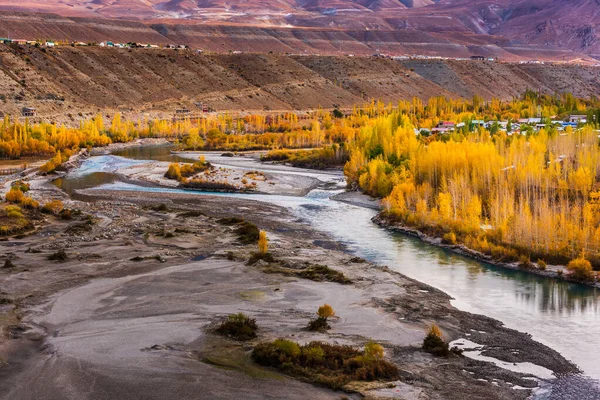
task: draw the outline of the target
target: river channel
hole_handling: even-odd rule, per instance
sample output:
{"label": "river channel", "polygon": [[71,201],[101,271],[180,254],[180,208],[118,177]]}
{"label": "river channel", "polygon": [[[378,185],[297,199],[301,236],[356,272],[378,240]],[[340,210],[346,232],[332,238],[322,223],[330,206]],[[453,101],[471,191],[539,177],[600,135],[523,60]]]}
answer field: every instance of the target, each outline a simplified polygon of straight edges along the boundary
{"label": "river channel", "polygon": [[[502,321],[507,327],[531,334],[534,339],[558,351],[579,366],[585,374],[595,379],[600,379],[600,339],[600,290],[582,285],[555,280],[519,271],[508,270],[470,259],[424,243],[415,238],[389,232],[378,227],[370,221],[377,211],[343,203],[330,198],[344,189],[342,173],[323,173],[298,169],[296,173],[309,173],[323,182],[324,189],[314,189],[305,197],[250,194],[186,192],[204,196],[238,197],[276,204],[287,208],[298,217],[345,245],[350,252],[444,291],[454,298],[452,304],[461,310],[484,315]],[[183,192],[178,189],[146,187],[120,182],[114,173],[118,169],[150,160],[175,161],[168,147],[126,149],[111,155],[92,157],[84,162],[82,166],[56,182],[58,186],[69,192],[83,188],[164,192]],[[239,167],[233,159],[216,155],[209,160],[214,163]],[[272,173],[286,173],[255,161],[252,168],[266,170]]]}

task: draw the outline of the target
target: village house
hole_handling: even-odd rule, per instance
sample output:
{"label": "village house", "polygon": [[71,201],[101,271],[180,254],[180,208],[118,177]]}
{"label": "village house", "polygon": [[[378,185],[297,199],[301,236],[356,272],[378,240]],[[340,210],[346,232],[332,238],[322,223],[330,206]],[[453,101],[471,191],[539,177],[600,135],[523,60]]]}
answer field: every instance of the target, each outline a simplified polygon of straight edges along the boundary
{"label": "village house", "polygon": [[587,121],[587,115],[570,115],[569,118],[569,122],[574,123],[586,123]]}
{"label": "village house", "polygon": [[22,110],[22,116],[25,117],[35,117],[36,115],[36,108],[30,107],[24,107]]}

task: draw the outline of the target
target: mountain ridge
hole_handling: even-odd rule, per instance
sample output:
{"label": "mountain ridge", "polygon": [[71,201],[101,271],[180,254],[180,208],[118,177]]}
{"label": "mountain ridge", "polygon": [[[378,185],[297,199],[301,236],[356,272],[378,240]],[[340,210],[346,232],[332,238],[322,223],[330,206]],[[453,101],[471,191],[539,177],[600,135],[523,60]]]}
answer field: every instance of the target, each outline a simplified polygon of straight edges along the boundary
{"label": "mountain ridge", "polygon": [[[139,22],[151,26],[163,24],[171,27],[194,26],[191,30],[213,25],[254,27],[258,29],[311,29],[370,32],[384,32],[393,31],[409,35],[421,34],[423,43],[431,44],[426,37],[436,37],[440,43],[447,41],[460,45],[476,45],[478,40],[485,46],[493,46],[505,41],[504,47],[531,46],[542,52],[559,50],[600,58],[600,0],[439,0],[326,0],[252,0],[241,2],[221,0],[143,0],[26,0],[17,4],[12,0],[0,0],[0,10],[7,12],[49,12],[70,18],[77,17],[98,19],[109,25],[115,20]],[[3,27],[0,20],[0,33]]]}

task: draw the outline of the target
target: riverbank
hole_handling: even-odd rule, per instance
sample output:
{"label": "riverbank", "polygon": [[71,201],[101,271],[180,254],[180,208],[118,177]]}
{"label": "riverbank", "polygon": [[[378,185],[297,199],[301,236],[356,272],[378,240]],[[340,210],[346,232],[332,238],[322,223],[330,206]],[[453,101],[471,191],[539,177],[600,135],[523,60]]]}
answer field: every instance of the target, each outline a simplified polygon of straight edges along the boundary
{"label": "riverbank", "polygon": [[[148,398],[194,398],[200,390],[212,397],[234,397],[339,398],[340,394],[295,381],[249,363],[237,344],[214,336],[208,328],[227,314],[242,311],[257,319],[261,328],[258,342],[283,337],[302,342],[321,340],[361,346],[371,338],[385,345],[386,356],[402,368],[401,378],[389,387],[360,385],[354,389],[367,396],[393,397],[396,392],[407,398],[435,397],[449,399],[480,398],[524,399],[537,383],[523,374],[507,371],[491,364],[462,357],[436,359],[419,348],[429,324],[439,324],[447,340],[467,338],[485,347],[485,354],[512,363],[530,362],[562,375],[576,372],[576,367],[554,351],[532,340],[527,334],[508,329],[493,319],[456,310],[445,293],[379,265],[368,263],[345,252],[344,247],[291,214],[286,208],[250,200],[189,194],[102,190],[80,190],[89,202],[72,200],[50,183],[50,177],[32,177],[32,197],[62,199],[68,207],[93,217],[93,224],[84,223],[86,219],[66,221],[50,218],[42,230],[33,236],[0,244],[17,267],[0,271],[3,296],[11,300],[9,313],[21,316],[10,324],[11,337],[0,344],[0,355],[7,363],[0,368],[0,389],[11,398],[63,398],[67,392],[83,398],[91,394],[116,398],[126,389]],[[238,244],[233,229],[218,222],[220,218],[241,215],[267,231],[277,268],[288,264],[300,269],[317,262],[345,274],[353,283],[349,285],[300,279],[259,266],[245,265],[255,246]],[[325,334],[311,333],[302,329],[322,303],[329,302],[337,312],[332,330]],[[63,248],[69,257],[62,262],[50,262],[46,257]],[[202,375],[202,390],[196,381]]]}
{"label": "riverbank", "polygon": [[441,238],[430,236],[417,229],[405,226],[387,219],[380,213],[372,219],[374,223],[383,228],[391,231],[416,237],[420,240],[428,244],[439,247],[457,254],[496,266],[512,270],[516,270],[537,275],[598,288],[600,288],[600,282],[583,282],[570,279],[567,272],[566,266],[551,265],[547,265],[545,270],[538,268],[536,263],[532,262],[532,268],[521,268],[518,262],[507,263],[494,260],[491,256],[469,248],[465,245],[459,244],[452,245],[443,243]]}

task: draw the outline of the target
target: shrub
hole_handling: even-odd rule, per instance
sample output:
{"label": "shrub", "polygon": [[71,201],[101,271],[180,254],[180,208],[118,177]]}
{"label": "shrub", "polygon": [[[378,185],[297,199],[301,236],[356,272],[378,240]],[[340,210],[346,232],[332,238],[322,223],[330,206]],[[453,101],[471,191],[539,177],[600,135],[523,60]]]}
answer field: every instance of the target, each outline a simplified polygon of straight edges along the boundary
{"label": "shrub", "polygon": [[48,256],[48,260],[55,261],[66,261],[68,258],[68,256],[64,249],[61,249],[56,252]]}
{"label": "shrub", "polygon": [[20,202],[23,207],[30,209],[36,209],[39,207],[39,203],[31,198],[29,197],[24,196]]}
{"label": "shrub", "polygon": [[523,255],[522,254],[519,258],[519,268],[524,269],[529,269],[533,268],[533,265],[530,260],[529,256]]}
{"label": "shrub", "polygon": [[179,164],[175,163],[171,163],[173,164],[170,164],[168,169],[164,176],[168,179],[171,179],[179,181],[182,179],[181,170]]}
{"label": "shrub", "polygon": [[454,232],[451,232],[444,234],[442,238],[442,242],[443,244],[454,245],[457,243],[457,239],[455,234]]}
{"label": "shrub", "polygon": [[543,271],[547,269],[547,265],[543,260],[539,259],[538,259],[537,263],[538,267],[538,269]]}
{"label": "shrub", "polygon": [[379,360],[383,359],[384,355],[384,347],[379,344],[371,340],[365,345],[365,356],[372,359]]}
{"label": "shrub", "polygon": [[193,176],[197,174],[211,169],[212,165],[208,162],[205,161],[204,157],[200,157],[200,160],[192,164],[184,164],[180,169],[180,176],[186,178]]}
{"label": "shrub", "polygon": [[263,253],[255,252],[257,253],[252,253],[251,257],[249,259],[247,264],[249,265],[253,265],[257,263],[257,262],[261,260],[266,262],[269,263],[275,262],[275,259],[271,253]]}
{"label": "shrub", "polygon": [[7,202],[16,203],[20,203],[24,197],[23,192],[18,188],[14,187],[9,190],[9,191],[6,195],[6,200]]}
{"label": "shrub", "polygon": [[592,267],[590,262],[582,257],[580,257],[569,262],[567,266],[567,270],[570,271],[570,277],[574,279],[579,281],[586,282],[593,281],[595,278]]}
{"label": "shrub", "polygon": [[308,324],[308,330],[313,331],[323,332],[331,328],[328,323],[328,319],[336,314],[332,307],[328,304],[324,304],[318,308],[317,315],[319,316],[315,319],[311,319]]}
{"label": "shrub", "polygon": [[24,216],[20,211],[14,210],[9,210],[11,211],[7,211],[7,216],[10,218],[23,218]]}
{"label": "shrub", "polygon": [[242,313],[229,315],[215,331],[219,333],[239,340],[247,340],[257,337],[256,332],[258,328],[255,320]]}
{"label": "shrub", "polygon": [[436,356],[442,356],[447,357],[450,353],[449,347],[448,343],[443,340],[442,334],[440,330],[436,325],[432,325],[428,333],[423,342],[422,346],[423,350]]}
{"label": "shrub", "polygon": [[325,265],[312,265],[307,268],[299,271],[295,271],[295,275],[302,277],[302,278],[320,282],[324,281],[341,283],[342,284],[349,284],[353,282],[341,272],[332,269]]}
{"label": "shrub", "polygon": [[64,209],[64,206],[61,200],[52,200],[44,205],[42,208],[41,212],[57,215]]}
{"label": "shrub", "polygon": [[318,318],[312,319],[309,322],[307,326],[308,330],[318,332],[324,332],[332,328],[331,327],[328,323],[326,318],[318,317]]}
{"label": "shrub", "polygon": [[237,236],[239,241],[243,244],[254,244],[258,242],[260,238],[260,231],[257,226],[247,221],[243,221],[240,225],[236,231]]}
{"label": "shrub", "polygon": [[21,181],[16,181],[11,184],[11,188],[15,188],[20,190],[24,193],[28,192],[30,190],[30,186],[28,183]]}
{"label": "shrub", "polygon": [[252,353],[252,359],[260,365],[278,368],[284,372],[334,389],[339,389],[349,382],[354,381],[393,380],[398,378],[398,370],[395,365],[383,359],[383,350],[381,346],[371,342],[365,346],[365,351],[361,351],[351,346],[330,344],[321,342],[311,342],[305,345],[301,346],[294,342],[282,338],[270,343],[262,343],[256,346]]}
{"label": "shrub", "polygon": [[268,241],[267,236],[265,231],[260,231],[259,234],[258,245],[259,253],[264,254],[266,254],[268,250]]}

